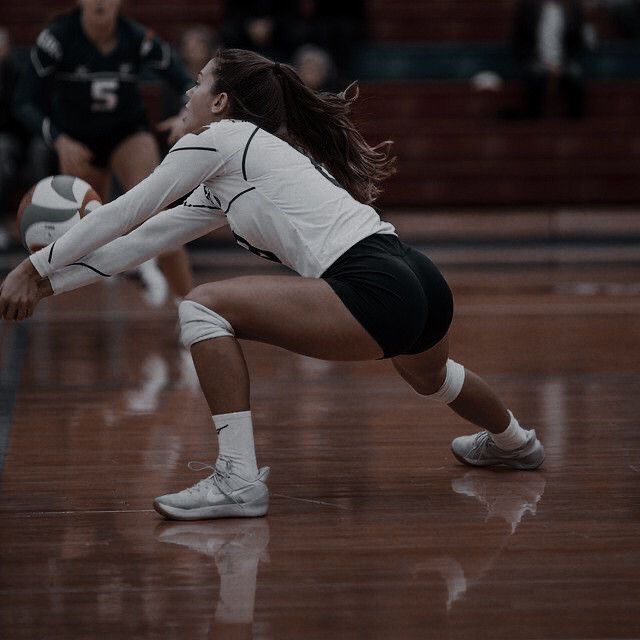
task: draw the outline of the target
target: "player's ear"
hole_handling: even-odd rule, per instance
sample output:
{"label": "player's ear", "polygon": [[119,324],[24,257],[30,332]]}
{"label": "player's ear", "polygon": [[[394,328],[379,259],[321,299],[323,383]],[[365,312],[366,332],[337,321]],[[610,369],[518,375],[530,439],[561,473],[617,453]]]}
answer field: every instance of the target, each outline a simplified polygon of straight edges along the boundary
{"label": "player's ear", "polygon": [[217,114],[221,114],[226,110],[228,103],[228,93],[223,92],[216,95],[213,100],[211,108],[212,113]]}

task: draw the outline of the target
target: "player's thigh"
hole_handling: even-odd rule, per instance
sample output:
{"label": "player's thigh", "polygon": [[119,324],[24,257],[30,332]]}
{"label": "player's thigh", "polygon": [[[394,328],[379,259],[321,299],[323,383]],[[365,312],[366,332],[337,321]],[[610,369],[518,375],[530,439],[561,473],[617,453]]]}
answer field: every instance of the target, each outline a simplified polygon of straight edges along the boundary
{"label": "player's thigh", "polygon": [[379,345],[351,314],[329,285],[322,279],[289,276],[249,276],[226,280],[199,286],[186,297],[218,312],[232,325],[238,338],[264,342],[306,355],[329,360],[366,360],[381,358],[383,353]]}
{"label": "player's thigh", "polygon": [[116,147],[111,156],[111,167],[116,177],[126,191],[135,186],[153,172],[160,162],[160,152],[157,142],[151,133],[145,131],[133,134],[124,140]]}
{"label": "player's thigh", "polygon": [[90,184],[98,194],[103,202],[107,201],[109,195],[110,179],[110,175],[107,170],[97,167],[89,162],[80,165],[73,168],[65,166],[64,162],[60,162],[58,171],[62,174],[68,174],[73,175],[84,180]]}

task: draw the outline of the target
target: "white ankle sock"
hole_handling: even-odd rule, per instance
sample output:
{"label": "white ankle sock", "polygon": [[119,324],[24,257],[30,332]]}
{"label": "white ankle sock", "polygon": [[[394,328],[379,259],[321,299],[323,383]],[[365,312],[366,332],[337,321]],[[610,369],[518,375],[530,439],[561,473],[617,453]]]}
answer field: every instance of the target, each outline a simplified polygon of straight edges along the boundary
{"label": "white ankle sock", "polygon": [[510,422],[506,430],[498,434],[492,433],[491,437],[497,446],[501,449],[508,451],[514,450],[524,445],[527,439],[527,431],[521,428],[518,422],[509,410]]}
{"label": "white ankle sock", "polygon": [[251,411],[243,411],[212,416],[218,437],[219,447],[218,457],[232,462],[234,473],[248,480],[254,480],[258,474],[254,443]]}

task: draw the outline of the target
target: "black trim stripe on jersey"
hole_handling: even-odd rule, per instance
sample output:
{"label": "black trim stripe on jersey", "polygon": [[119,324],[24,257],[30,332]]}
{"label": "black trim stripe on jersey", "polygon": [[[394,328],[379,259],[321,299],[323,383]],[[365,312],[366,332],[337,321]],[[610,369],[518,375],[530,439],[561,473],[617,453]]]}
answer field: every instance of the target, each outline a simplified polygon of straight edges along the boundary
{"label": "black trim stripe on jersey", "polygon": [[245,167],[247,152],[253,138],[257,132],[261,127],[257,127],[252,133],[247,142],[243,153],[242,162],[242,169],[243,179],[247,181],[246,167]]}
{"label": "black trim stripe on jersey", "polygon": [[236,195],[230,200],[226,209],[223,213],[227,214],[230,208],[232,203],[241,196],[253,190],[255,190],[255,187],[251,187],[241,192]]}
{"label": "black trim stripe on jersey", "polygon": [[71,265],[78,266],[82,266],[87,268],[93,271],[99,275],[105,277],[111,277],[111,275],[103,273],[94,267],[85,263],[79,262],[73,262],[75,263],[71,263]]}
{"label": "black trim stripe on jersey", "polygon": [[183,148],[173,149],[171,150],[167,153],[171,153],[179,151],[192,150],[204,150],[216,152],[219,151],[215,148],[209,147],[181,147]]}
{"label": "black trim stripe on jersey", "polygon": [[215,204],[219,207],[221,207],[221,202],[219,198],[205,185],[202,185],[205,196],[209,201],[215,200]]}
{"label": "black trim stripe on jersey", "polygon": [[51,263],[52,259],[53,252],[55,244],[55,242],[54,242],[51,247],[48,259],[48,262]]}
{"label": "black trim stripe on jersey", "polygon": [[218,206],[210,205],[200,205],[190,204],[186,202],[182,205],[189,208],[201,208],[205,209],[222,211],[222,208]]}
{"label": "black trim stripe on jersey", "polygon": [[238,244],[255,255],[270,261],[282,264],[282,262],[277,255],[269,251],[257,248],[252,245],[245,239],[241,236],[233,231],[232,233]]}

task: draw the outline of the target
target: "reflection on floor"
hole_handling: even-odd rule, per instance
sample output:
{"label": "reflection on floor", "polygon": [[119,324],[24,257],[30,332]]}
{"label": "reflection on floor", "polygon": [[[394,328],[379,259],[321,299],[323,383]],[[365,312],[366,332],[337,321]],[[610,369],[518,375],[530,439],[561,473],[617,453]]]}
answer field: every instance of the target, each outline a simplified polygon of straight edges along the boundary
{"label": "reflection on floor", "polygon": [[534,473],[464,468],[449,453],[451,438],[473,431],[445,407],[433,406],[409,390],[387,362],[325,363],[258,344],[244,344],[252,378],[252,404],[259,464],[272,466],[270,513],[265,519],[186,523],[163,522],[150,506],[154,496],[189,486],[200,476],[187,468],[189,460],[214,460],[216,440],[190,357],[177,343],[175,308],[147,308],[132,283],[122,281],[47,301],[27,326],[2,325],[0,336],[0,434],[6,441],[0,489],[0,637],[13,639],[170,638],[358,639],[363,638],[503,639],[640,638],[640,431],[638,427],[640,270],[552,268],[449,270],[458,309],[452,332],[452,357],[488,378],[525,426],[535,426],[548,455],[543,467]]}

